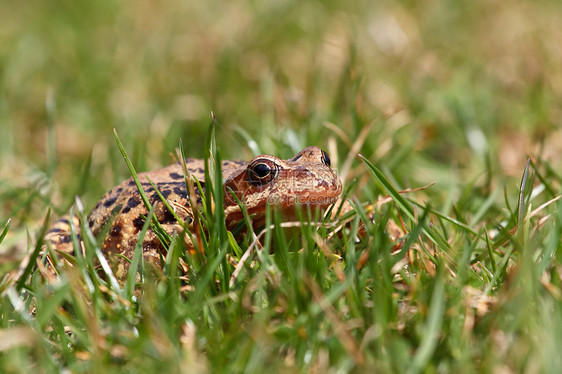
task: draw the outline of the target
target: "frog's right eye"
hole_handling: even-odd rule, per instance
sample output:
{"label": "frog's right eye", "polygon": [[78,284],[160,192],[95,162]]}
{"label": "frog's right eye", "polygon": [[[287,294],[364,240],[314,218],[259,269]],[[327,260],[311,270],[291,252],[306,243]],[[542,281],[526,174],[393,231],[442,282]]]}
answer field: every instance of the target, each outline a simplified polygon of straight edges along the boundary
{"label": "frog's right eye", "polygon": [[276,164],[270,160],[264,159],[258,159],[248,166],[248,179],[252,184],[257,185],[264,185],[272,181],[276,177],[278,170],[278,168]]}

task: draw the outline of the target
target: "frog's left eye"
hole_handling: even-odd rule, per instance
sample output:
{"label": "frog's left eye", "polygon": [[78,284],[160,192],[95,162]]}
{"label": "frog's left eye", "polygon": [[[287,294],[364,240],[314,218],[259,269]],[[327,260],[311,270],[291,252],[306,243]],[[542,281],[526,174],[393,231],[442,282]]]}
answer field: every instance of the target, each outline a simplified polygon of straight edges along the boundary
{"label": "frog's left eye", "polygon": [[331,161],[329,157],[326,152],[322,151],[321,160],[323,164],[329,167],[331,166]]}
{"label": "frog's left eye", "polygon": [[278,169],[277,165],[271,161],[266,159],[258,159],[248,166],[248,180],[252,183],[256,185],[263,185],[268,183],[272,181],[275,177],[277,175]]}

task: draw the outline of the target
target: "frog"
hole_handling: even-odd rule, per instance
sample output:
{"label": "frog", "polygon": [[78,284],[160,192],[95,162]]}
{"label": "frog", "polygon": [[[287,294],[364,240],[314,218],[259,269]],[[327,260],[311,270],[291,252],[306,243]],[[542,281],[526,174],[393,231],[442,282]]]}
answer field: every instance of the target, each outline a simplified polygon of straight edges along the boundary
{"label": "frog", "polygon": [[[315,146],[308,146],[288,160],[265,154],[259,155],[248,161],[222,161],[220,166],[223,183],[223,205],[225,223],[228,230],[232,230],[243,221],[246,214],[252,218],[252,225],[254,229],[264,225],[267,205],[278,207],[286,220],[295,219],[297,206],[308,206],[323,211],[338,200],[342,191],[342,183],[331,165],[330,159],[326,152]],[[154,211],[154,215],[160,225],[170,236],[179,235],[186,230],[191,231],[195,230],[196,209],[200,209],[205,188],[205,161],[200,159],[185,158],[186,174],[180,161],[160,169],[139,173],[138,179]],[[101,239],[101,250],[111,263],[117,264],[116,274],[121,277],[126,275],[129,261],[123,259],[132,259],[139,236],[149,212],[143,201],[135,180],[131,177],[107,192],[87,215],[87,224],[94,236],[106,235]],[[71,232],[71,219],[78,239],[80,239],[80,221],[75,217],[66,216],[54,223],[46,235],[46,242],[58,252],[73,253],[74,247]],[[150,262],[159,263],[166,250],[153,229],[149,227],[142,243],[143,257]],[[189,196],[186,176],[193,179],[193,195]],[[183,235],[187,249],[192,249],[194,245],[189,235]]]}

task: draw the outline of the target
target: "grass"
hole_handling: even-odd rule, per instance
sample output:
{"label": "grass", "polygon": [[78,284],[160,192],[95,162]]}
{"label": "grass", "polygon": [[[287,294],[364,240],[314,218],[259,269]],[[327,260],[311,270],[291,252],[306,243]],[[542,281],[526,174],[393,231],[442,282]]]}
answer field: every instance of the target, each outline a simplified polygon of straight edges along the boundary
{"label": "grass", "polygon": [[[84,4],[67,1],[4,5],[0,22],[0,372],[6,372],[318,372],[557,372],[562,365],[558,349],[562,341],[560,154],[561,55],[558,46],[562,31],[558,18],[562,7],[557,1],[395,2],[180,2],[107,2]],[[77,266],[63,271],[58,282],[48,284],[30,260],[39,255],[44,231],[52,221],[71,210],[84,216],[107,190],[132,174],[119,148],[125,150],[135,170],[148,170],[168,165],[177,146],[190,158],[250,159],[255,154],[270,153],[287,159],[307,145],[317,145],[329,152],[352,209],[321,225],[311,225],[307,215],[290,229],[273,210],[268,216],[260,250],[250,234],[237,241],[225,228],[219,204],[211,210],[210,199],[221,202],[221,186],[208,189],[199,220],[209,234],[200,237],[203,250],[191,254],[173,237],[162,270],[151,270],[137,251],[127,283],[112,282],[112,268],[93,269],[103,258],[97,240],[84,229],[85,256],[76,257]]]}

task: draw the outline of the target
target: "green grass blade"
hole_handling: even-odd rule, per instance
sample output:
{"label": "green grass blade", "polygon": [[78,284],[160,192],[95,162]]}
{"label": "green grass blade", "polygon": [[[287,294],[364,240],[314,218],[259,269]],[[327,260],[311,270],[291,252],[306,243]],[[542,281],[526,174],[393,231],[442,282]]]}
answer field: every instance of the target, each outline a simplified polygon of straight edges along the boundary
{"label": "green grass blade", "polygon": [[8,219],[5,225],[0,234],[0,243],[2,243],[2,242],[6,236],[10,228],[11,220],[12,219]]}
{"label": "green grass blade", "polygon": [[50,321],[50,320],[57,311],[63,301],[68,295],[70,289],[70,285],[68,283],[64,283],[63,286],[55,290],[55,291],[48,300],[42,301],[41,305],[39,309],[41,311],[37,315],[37,322],[43,329]]}
{"label": "green grass blade", "polygon": [[521,180],[519,193],[518,204],[518,216],[517,226],[519,227],[523,222],[524,217],[527,210],[527,206],[525,197],[526,195],[527,187],[529,176],[530,157],[527,161]]}
{"label": "green grass blade", "polygon": [[130,263],[126,281],[124,288],[124,294],[126,299],[130,299],[134,292],[135,286],[137,279],[137,274],[143,275],[144,271],[143,266],[144,262],[143,251],[143,240],[147,232],[150,225],[151,220],[154,214],[155,207],[152,207],[148,214],[147,218],[143,224],[142,228],[138,235],[138,239],[136,243],[134,253]]}
{"label": "green grass blade", "polygon": [[407,372],[410,373],[417,373],[422,372],[434,353],[441,330],[444,315],[445,305],[445,286],[443,276],[439,274],[435,279],[434,286],[429,307],[429,311],[426,323],[423,329],[422,338],[421,342],[414,356],[410,367]]}
{"label": "green grass blade", "polygon": [[[375,178],[383,188],[385,192],[389,194],[389,195],[398,206],[401,211],[411,220],[414,222],[416,221],[413,208],[403,196],[394,188],[390,182],[378,168],[367,159],[360,155],[360,157],[367,166]],[[425,228],[423,230],[425,235],[439,247],[444,250],[450,249],[450,246],[443,236],[436,231]]]}
{"label": "green grass blade", "polygon": [[45,217],[43,223],[37,237],[36,245],[33,251],[29,257],[29,261],[20,277],[19,278],[16,284],[16,288],[18,291],[22,289],[27,281],[29,277],[36,265],[36,260],[40,252],[43,243],[43,239],[47,232],[49,225],[49,221],[51,212],[50,208],[49,208]]}
{"label": "green grass blade", "polygon": [[[123,146],[118,136],[116,129],[114,129],[114,136],[117,143],[118,147],[134,181],[143,202],[148,212],[151,210],[151,205],[149,200],[144,190],[133,165],[128,156],[126,151]],[[169,235],[162,227],[159,221],[153,216],[152,222],[155,227],[154,231],[163,245],[166,247],[170,244],[171,239]]]}

